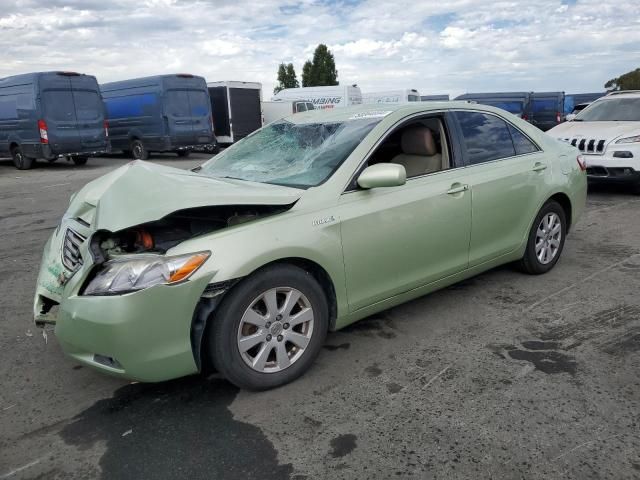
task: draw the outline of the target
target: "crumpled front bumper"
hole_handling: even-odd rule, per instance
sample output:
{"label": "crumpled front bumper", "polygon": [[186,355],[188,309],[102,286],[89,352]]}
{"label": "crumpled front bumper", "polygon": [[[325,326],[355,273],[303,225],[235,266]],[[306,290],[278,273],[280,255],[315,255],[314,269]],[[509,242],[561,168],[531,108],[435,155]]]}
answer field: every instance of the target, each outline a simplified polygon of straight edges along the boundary
{"label": "crumpled front bumper", "polygon": [[87,239],[79,248],[84,263],[73,273],[63,265],[61,251],[66,229],[71,227],[89,240],[90,234],[86,228],[72,220],[65,220],[48,241],[45,248],[34,301],[34,317],[37,324],[54,323],[56,336],[64,352],[78,362],[110,374],[146,382],[162,381],[198,372],[190,337],[193,315],[199,300],[210,279],[206,276],[174,285],[159,285],[140,291],[122,295],[104,296],[84,296],[79,293],[93,267]]}

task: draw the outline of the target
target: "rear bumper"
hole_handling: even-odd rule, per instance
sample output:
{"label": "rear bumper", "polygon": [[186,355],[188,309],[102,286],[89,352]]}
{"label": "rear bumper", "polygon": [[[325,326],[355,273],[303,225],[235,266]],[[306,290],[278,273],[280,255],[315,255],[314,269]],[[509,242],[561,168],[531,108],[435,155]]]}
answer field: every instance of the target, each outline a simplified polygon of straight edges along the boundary
{"label": "rear bumper", "polygon": [[61,157],[74,156],[93,156],[112,152],[109,142],[103,145],[87,147],[83,147],[79,146],[75,148],[61,148],[54,145],[37,143],[33,143],[31,144],[25,144],[21,145],[24,154],[32,158],[40,159],[53,160]]}
{"label": "rear bumper", "polygon": [[161,152],[168,151],[175,151],[190,150],[200,146],[215,143],[215,137],[212,135],[204,135],[200,136],[182,139],[168,136],[164,137],[150,137],[144,138],[142,139],[148,151],[157,151]]}

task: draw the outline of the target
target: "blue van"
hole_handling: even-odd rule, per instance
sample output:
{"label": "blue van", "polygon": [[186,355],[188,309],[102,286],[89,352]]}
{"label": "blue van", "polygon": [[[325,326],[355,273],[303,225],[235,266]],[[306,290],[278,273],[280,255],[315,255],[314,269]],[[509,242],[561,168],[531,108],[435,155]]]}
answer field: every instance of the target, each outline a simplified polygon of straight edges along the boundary
{"label": "blue van", "polygon": [[475,101],[476,103],[493,106],[507,111],[525,120],[529,120],[531,100],[531,92],[498,92],[496,93],[469,93],[458,96],[454,100],[464,100]]}
{"label": "blue van", "polygon": [[191,74],[170,74],[134,79],[103,84],[100,86],[107,111],[111,144],[114,150],[121,150],[135,159],[147,160],[150,152],[174,152],[181,156],[187,156],[194,147],[215,143],[213,128],[210,100],[205,79]]}
{"label": "blue van", "polygon": [[72,72],[40,72],[13,76],[0,79],[0,155],[10,154],[16,167],[20,169],[30,169],[36,159],[44,159],[52,162],[61,157],[73,160],[75,164],[81,165],[86,163],[89,156],[101,154],[109,151],[108,134],[104,108],[96,77]]}
{"label": "blue van", "polygon": [[531,111],[528,117],[529,122],[544,131],[548,130],[563,122],[565,116],[564,112],[565,106],[565,92],[532,92],[531,97]]}

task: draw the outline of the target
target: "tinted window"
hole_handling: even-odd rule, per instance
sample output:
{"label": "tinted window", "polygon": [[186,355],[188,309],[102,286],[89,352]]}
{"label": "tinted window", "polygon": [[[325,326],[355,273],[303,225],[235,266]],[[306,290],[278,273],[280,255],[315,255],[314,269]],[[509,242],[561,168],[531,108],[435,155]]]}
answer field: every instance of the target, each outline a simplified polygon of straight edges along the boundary
{"label": "tinted window", "polygon": [[311,103],[306,103],[307,110],[314,110],[315,108],[313,104]]}
{"label": "tinted window", "polygon": [[105,103],[109,118],[112,119],[152,115],[154,107],[157,102],[157,95],[150,93],[146,94],[141,94],[110,98],[105,98]]}
{"label": "tinted window", "polygon": [[210,101],[208,93],[203,91],[197,90],[190,90],[188,92],[191,111],[191,116],[205,116],[209,113],[209,109]]}
{"label": "tinted window", "polygon": [[74,90],[73,94],[75,105],[77,120],[97,120],[101,117],[103,108],[101,99],[96,92],[90,91],[80,91]]}
{"label": "tinted window", "polygon": [[187,90],[171,90],[166,93],[166,107],[165,109],[167,114],[179,117],[187,117],[191,116],[188,94]]}
{"label": "tinted window", "polygon": [[524,111],[523,102],[515,101],[486,101],[478,102],[499,108],[514,114],[520,114]]}
{"label": "tinted window", "polygon": [[507,157],[515,155],[515,151],[507,123],[495,116],[476,112],[456,112],[456,117],[459,121],[463,137],[463,142],[466,148],[469,164],[476,164]]}
{"label": "tinted window", "polygon": [[522,133],[522,132],[511,125],[509,125],[509,129],[511,133],[512,138],[516,153],[518,155],[530,153],[538,151],[537,146]]}
{"label": "tinted window", "polygon": [[297,106],[297,112],[303,112],[307,110],[306,108],[306,104],[304,103],[297,103],[296,108]]}
{"label": "tinted window", "polygon": [[43,93],[43,101],[44,107],[47,117],[53,120],[64,121],[74,121],[75,119],[74,104],[71,90],[45,90]]}
{"label": "tinted window", "polygon": [[532,102],[532,111],[535,113],[556,113],[557,109],[558,101],[554,99],[534,99]]}

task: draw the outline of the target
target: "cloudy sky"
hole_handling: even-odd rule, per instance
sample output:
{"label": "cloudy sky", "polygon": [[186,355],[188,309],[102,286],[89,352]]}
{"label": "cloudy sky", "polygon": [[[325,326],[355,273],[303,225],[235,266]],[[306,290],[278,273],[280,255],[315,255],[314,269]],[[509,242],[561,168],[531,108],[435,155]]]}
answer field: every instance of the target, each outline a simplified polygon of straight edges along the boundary
{"label": "cloudy sky", "polygon": [[208,80],[241,80],[262,82],[266,99],[274,87],[278,62],[294,62],[297,73],[318,43],[326,43],[335,54],[340,83],[358,84],[364,92],[397,88],[417,88],[423,94],[511,90],[563,90],[570,93],[602,90],[604,81],[640,66],[640,0],[300,0],[285,1],[263,0],[0,0],[0,77],[23,72],[64,69],[94,74],[103,82],[161,73],[188,72],[204,76]]}

